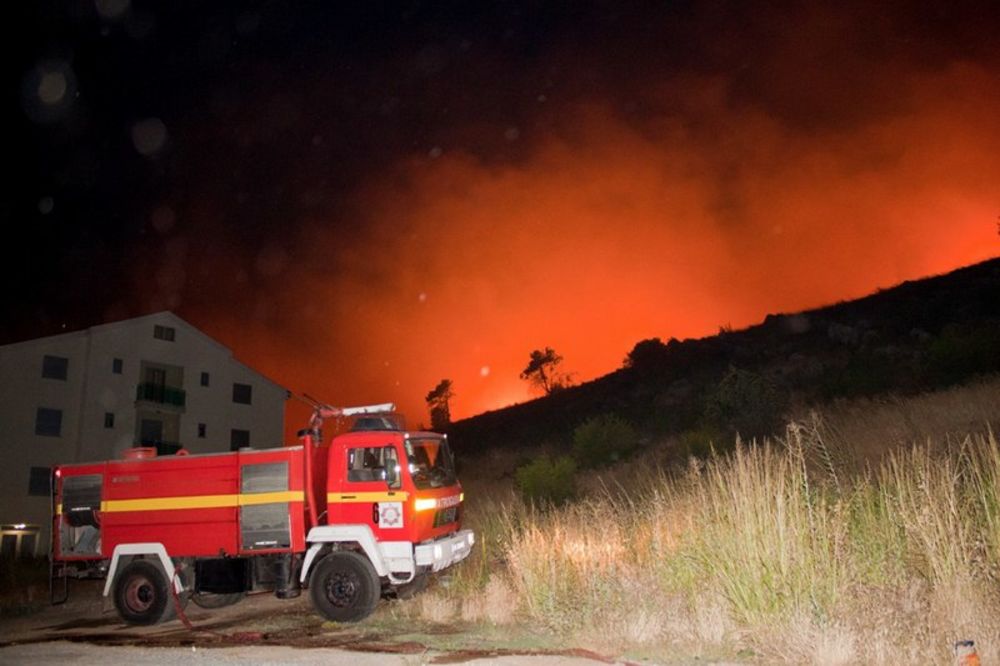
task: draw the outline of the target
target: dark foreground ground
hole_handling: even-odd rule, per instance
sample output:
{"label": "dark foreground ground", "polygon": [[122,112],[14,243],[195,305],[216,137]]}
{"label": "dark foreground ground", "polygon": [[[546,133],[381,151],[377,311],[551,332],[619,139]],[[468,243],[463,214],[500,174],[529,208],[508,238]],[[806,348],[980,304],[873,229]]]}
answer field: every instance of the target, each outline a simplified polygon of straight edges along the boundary
{"label": "dark foreground ground", "polygon": [[135,627],[122,624],[111,602],[100,597],[100,585],[94,581],[74,581],[68,603],[56,606],[37,604],[0,616],[0,664],[200,664],[234,664],[238,663],[347,665],[488,663],[501,664],[578,665],[627,662],[582,650],[552,650],[537,646],[497,647],[496,636],[480,635],[470,627],[422,625],[409,619],[392,603],[384,603],[373,617],[359,624],[343,625],[324,621],[313,610],[306,595],[292,600],[279,600],[268,594],[254,596],[226,609],[206,610],[189,603],[186,614],[190,627],[178,619],[152,627]]}

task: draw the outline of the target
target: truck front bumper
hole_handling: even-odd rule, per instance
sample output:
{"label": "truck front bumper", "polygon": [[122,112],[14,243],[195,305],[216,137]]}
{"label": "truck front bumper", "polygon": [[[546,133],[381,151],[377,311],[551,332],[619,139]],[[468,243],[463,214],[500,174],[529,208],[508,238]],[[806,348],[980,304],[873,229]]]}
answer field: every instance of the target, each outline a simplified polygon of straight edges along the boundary
{"label": "truck front bumper", "polygon": [[468,556],[475,541],[473,530],[461,530],[453,535],[430,542],[418,545],[414,549],[414,558],[416,566],[430,566],[432,571],[436,572],[448,567],[462,560]]}

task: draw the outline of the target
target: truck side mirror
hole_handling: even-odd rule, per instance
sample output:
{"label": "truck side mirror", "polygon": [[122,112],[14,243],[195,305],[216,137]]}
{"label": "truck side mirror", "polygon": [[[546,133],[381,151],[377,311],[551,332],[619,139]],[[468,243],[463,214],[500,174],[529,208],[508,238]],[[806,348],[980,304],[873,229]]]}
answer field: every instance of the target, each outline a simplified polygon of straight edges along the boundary
{"label": "truck side mirror", "polygon": [[383,461],[387,486],[391,489],[399,487],[399,466],[395,447],[390,445],[383,447]]}

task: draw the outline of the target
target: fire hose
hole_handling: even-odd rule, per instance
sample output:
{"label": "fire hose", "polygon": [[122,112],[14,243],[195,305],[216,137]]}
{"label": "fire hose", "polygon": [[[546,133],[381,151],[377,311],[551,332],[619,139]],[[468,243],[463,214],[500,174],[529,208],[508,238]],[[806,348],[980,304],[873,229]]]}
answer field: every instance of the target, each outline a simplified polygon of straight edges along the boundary
{"label": "fire hose", "polygon": [[177,590],[175,580],[181,578],[179,566],[175,568],[169,585],[174,606],[177,616],[189,631],[207,634],[226,641],[233,641],[239,643],[256,643],[261,641],[264,637],[263,633],[258,631],[244,632],[234,632],[230,634],[226,634],[209,629],[194,626],[184,611]]}

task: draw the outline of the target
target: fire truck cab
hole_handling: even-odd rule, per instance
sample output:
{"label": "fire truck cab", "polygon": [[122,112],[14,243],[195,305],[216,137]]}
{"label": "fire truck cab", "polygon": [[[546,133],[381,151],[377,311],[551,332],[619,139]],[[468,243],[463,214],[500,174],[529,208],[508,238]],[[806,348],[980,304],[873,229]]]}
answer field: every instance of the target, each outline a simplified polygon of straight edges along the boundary
{"label": "fire truck cab", "polygon": [[[250,591],[271,590],[280,598],[296,597],[306,588],[318,613],[333,621],[359,621],[372,612],[382,596],[406,594],[420,588],[428,576],[466,558],[475,540],[472,531],[460,529],[463,494],[446,436],[428,432],[408,432],[399,427],[389,404],[345,409],[318,406],[299,446],[265,450],[244,449],[221,454],[155,456],[155,450],[132,449],[124,460],[57,466],[53,471],[53,602],[65,601],[68,576],[105,576],[104,596],[111,596],[122,619],[129,624],[153,624],[170,619],[190,600],[206,609],[233,604]],[[358,417],[352,429],[322,446],[320,425],[328,417]],[[64,579],[62,599],[56,600],[55,580]]]}

